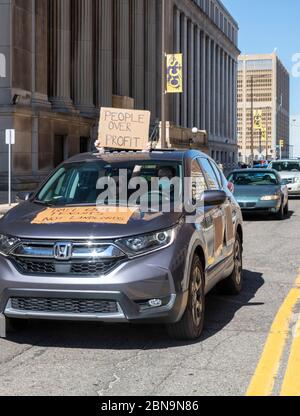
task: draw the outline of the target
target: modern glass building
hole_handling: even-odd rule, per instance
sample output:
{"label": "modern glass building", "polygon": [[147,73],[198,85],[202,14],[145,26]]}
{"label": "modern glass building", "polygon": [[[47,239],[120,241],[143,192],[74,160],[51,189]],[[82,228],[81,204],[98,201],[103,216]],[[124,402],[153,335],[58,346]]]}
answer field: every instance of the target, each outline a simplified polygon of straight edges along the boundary
{"label": "modern glass building", "polygon": [[[269,159],[278,157],[280,153],[278,147],[282,140],[284,145],[281,152],[283,157],[289,157],[289,74],[275,53],[267,55],[242,55],[239,57],[238,70],[238,134],[239,156],[241,161],[246,162],[250,162],[253,154],[255,159]],[[254,129],[254,116],[258,113],[261,115],[262,127],[266,132],[262,136],[259,129]]]}

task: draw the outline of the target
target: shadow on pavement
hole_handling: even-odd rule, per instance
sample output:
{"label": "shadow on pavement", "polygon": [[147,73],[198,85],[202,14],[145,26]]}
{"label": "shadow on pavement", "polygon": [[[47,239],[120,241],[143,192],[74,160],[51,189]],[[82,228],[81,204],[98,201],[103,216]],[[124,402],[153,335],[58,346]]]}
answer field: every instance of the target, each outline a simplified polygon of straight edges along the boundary
{"label": "shadow on pavement", "polygon": [[63,348],[127,350],[139,349],[143,350],[162,349],[194,344],[212,336],[230,323],[237,311],[243,307],[254,305],[250,302],[264,282],[261,274],[248,271],[244,271],[244,290],[239,296],[233,297],[219,297],[216,290],[207,296],[206,315],[205,329],[202,338],[195,342],[182,342],[174,341],[169,338],[163,325],[141,325],[119,324],[85,323],[37,321],[33,321],[27,329],[17,333],[9,334],[7,340],[14,343],[56,348]]}
{"label": "shadow on pavement", "polygon": [[244,281],[243,290],[239,296],[225,296],[218,293],[217,289],[207,296],[206,309],[206,319],[205,330],[201,340],[209,338],[218,332],[219,332],[231,322],[236,314],[241,308],[248,307],[263,306],[265,303],[251,302],[260,288],[264,285],[265,282],[261,273],[252,272],[244,269]]}
{"label": "shadow on pavement", "polygon": [[275,215],[267,214],[261,213],[263,214],[254,213],[256,212],[250,213],[243,213],[243,217],[244,221],[257,222],[263,222],[261,221],[268,222],[278,222],[283,221],[283,222],[292,218],[295,213],[294,211],[290,210],[286,217],[285,216],[284,220],[280,220],[275,217]]}

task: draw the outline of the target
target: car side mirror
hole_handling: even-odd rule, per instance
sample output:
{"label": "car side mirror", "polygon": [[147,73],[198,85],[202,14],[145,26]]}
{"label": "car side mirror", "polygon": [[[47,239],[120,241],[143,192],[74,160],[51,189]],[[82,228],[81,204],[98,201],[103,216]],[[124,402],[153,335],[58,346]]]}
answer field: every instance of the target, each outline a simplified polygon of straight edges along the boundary
{"label": "car side mirror", "polygon": [[19,192],[16,196],[16,202],[18,203],[27,201],[33,196],[34,192]]}
{"label": "car side mirror", "polygon": [[219,206],[225,203],[227,196],[226,192],[217,190],[211,190],[209,191],[205,191],[204,193],[202,202],[204,202],[204,206]]}
{"label": "car side mirror", "polygon": [[232,193],[234,193],[235,188],[234,187],[234,183],[230,181],[229,181],[227,185],[228,190]]}

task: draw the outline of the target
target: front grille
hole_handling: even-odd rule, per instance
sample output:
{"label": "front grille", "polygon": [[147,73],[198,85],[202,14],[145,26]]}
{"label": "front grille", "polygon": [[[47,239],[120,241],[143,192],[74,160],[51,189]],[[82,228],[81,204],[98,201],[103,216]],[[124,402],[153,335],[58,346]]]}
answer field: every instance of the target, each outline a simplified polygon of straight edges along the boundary
{"label": "front grille", "polygon": [[296,181],[295,180],[294,178],[284,178],[286,179],[282,179],[282,183],[286,185],[291,184],[292,184]]}
{"label": "front grille", "polygon": [[256,207],[256,203],[252,203],[250,202],[248,203],[240,202],[239,205],[241,208],[254,208]]}
{"label": "front grille", "polygon": [[40,262],[28,260],[26,259],[16,259],[15,262],[17,266],[17,268],[21,273],[28,274],[46,273],[49,274],[55,273],[55,267],[53,263],[49,262],[40,261]]}
{"label": "front grille", "polygon": [[118,313],[118,306],[117,302],[109,300],[93,300],[71,299],[40,298],[15,297],[17,298],[11,298],[11,305],[12,309],[20,311],[54,313],[89,314],[109,314]]}
{"label": "front grille", "polygon": [[69,262],[57,262],[54,260],[50,260],[46,261],[42,259],[31,259],[19,257],[12,259],[18,271],[23,274],[39,274],[62,275],[66,274],[77,275],[86,275],[88,276],[93,275],[95,276],[104,275],[108,273],[118,264],[117,260],[113,260],[98,262],[86,262],[82,261],[81,263]]}
{"label": "front grille", "polygon": [[100,263],[73,263],[71,266],[71,273],[74,274],[94,274],[98,275],[105,274],[115,266],[116,262],[114,261],[110,261],[105,263],[104,262]]}

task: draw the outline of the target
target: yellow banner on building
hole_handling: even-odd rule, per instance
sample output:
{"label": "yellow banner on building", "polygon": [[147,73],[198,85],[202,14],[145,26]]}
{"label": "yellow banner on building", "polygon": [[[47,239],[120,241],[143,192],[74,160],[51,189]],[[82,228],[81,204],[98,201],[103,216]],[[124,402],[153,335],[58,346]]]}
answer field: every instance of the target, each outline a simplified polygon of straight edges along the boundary
{"label": "yellow banner on building", "polygon": [[167,88],[166,92],[169,93],[182,93],[183,91],[183,55],[181,54],[168,54],[167,57],[166,61],[167,67]]}
{"label": "yellow banner on building", "polygon": [[262,110],[256,110],[254,114],[254,118],[253,123],[254,129],[259,130],[263,129],[262,128]]}

